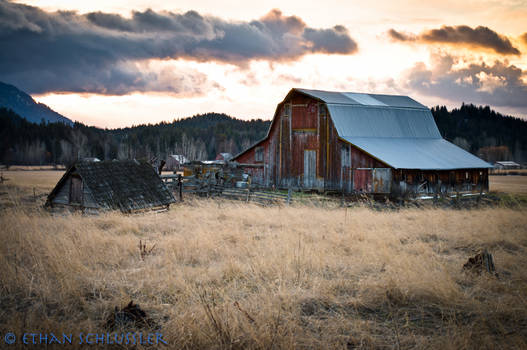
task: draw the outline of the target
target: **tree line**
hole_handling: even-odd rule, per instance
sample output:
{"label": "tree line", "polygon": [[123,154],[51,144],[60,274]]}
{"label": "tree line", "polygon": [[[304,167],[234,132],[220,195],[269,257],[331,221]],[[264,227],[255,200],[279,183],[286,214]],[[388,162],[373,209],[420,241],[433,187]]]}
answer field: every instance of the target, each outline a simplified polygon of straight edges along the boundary
{"label": "tree line", "polygon": [[527,121],[510,116],[505,116],[493,110],[488,106],[476,106],[472,104],[462,104],[461,108],[456,108],[450,111],[444,106],[436,106],[431,110],[437,125],[443,137],[449,141],[491,163],[503,160],[511,160],[521,163],[527,163]]}
{"label": "tree line", "polygon": [[219,152],[226,152],[235,155],[265,136],[270,122],[256,119],[246,121],[233,118],[224,114],[212,113],[203,114],[170,122],[165,122],[115,129],[104,129],[88,126],[77,122],[72,126],[60,123],[47,123],[43,121],[39,124],[29,122],[8,109],[0,108],[0,163],[7,165],[15,165],[72,164],[75,160],[94,156],[102,160],[115,159],[139,159],[150,160],[154,158],[164,159],[173,154],[181,154],[192,160],[214,159]]}
{"label": "tree line", "polygon": [[[173,154],[181,154],[192,160],[214,159],[219,152],[227,152],[235,155],[265,136],[271,122],[260,119],[244,120],[237,119],[224,114],[209,113],[172,121],[115,129],[105,129],[87,126],[78,122],[71,126],[60,123],[47,123],[43,121],[39,124],[28,122],[10,109],[0,108],[0,162],[5,165],[35,165],[54,164],[69,165],[79,158],[94,157],[102,160],[115,159],[164,159]],[[449,111],[444,105],[431,108],[434,118],[443,137],[470,152],[490,162],[501,160],[514,160],[524,164],[527,160],[527,122],[521,119],[501,115],[487,107],[462,104],[460,108]]]}

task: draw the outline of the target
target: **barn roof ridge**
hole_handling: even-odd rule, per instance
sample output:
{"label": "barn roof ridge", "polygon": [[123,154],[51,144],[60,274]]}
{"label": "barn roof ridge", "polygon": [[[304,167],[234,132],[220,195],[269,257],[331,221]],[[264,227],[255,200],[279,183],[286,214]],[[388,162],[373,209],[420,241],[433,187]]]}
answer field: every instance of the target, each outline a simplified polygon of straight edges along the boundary
{"label": "barn roof ridge", "polygon": [[337,91],[319,90],[299,88],[293,88],[288,95],[292,92],[295,91],[305,94],[320,100],[327,104],[334,104],[351,105],[372,108],[378,108],[382,107],[386,108],[401,108],[424,109],[428,109],[428,107],[416,101],[408,96],[404,95],[374,94],[368,93],[341,91]]}

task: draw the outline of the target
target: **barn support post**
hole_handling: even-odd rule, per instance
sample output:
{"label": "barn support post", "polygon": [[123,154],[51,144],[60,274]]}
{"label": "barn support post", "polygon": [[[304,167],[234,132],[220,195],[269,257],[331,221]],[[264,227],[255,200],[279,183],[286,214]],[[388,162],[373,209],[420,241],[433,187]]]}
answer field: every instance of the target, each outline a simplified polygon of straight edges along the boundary
{"label": "barn support post", "polygon": [[351,192],[353,193],[355,192],[354,183],[354,168],[352,168],[351,171]]}
{"label": "barn support post", "polygon": [[480,189],[479,191],[478,202],[480,202],[482,197],[483,191],[483,182],[481,178],[479,178],[479,185]]}
{"label": "barn support post", "polygon": [[287,200],[287,204],[289,207],[291,200],[292,194],[292,190],[290,186],[288,190]]}

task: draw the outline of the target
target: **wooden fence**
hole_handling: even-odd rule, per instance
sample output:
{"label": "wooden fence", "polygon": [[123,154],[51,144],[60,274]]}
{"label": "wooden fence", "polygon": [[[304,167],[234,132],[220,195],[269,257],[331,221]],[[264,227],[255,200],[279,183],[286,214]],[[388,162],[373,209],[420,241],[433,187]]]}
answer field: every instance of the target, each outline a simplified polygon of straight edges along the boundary
{"label": "wooden fence", "polygon": [[190,176],[184,176],[176,174],[161,175],[161,177],[169,189],[171,189],[179,200],[183,201],[184,194],[193,194],[208,198],[213,197],[223,197],[228,199],[239,200],[247,202],[255,202],[263,205],[276,204],[284,204],[289,205],[293,201],[291,188],[286,193],[278,191],[265,190],[257,186],[253,186],[249,183],[243,183],[244,188],[235,187],[235,183],[221,178],[217,179],[213,177],[196,178],[194,175]]}

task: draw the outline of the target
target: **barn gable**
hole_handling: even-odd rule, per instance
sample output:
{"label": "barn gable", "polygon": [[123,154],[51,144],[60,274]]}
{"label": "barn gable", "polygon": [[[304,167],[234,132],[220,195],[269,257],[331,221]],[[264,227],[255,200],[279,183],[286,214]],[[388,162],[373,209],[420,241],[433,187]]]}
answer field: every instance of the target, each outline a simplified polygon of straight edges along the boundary
{"label": "barn gable", "polygon": [[166,206],[176,201],[173,195],[156,173],[150,164],[133,160],[123,161],[79,162],[69,168],[48,197],[46,205],[51,207],[55,205],[65,205],[86,208],[109,209],[118,209],[124,212],[129,212],[138,210]]}

